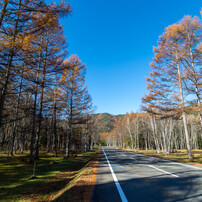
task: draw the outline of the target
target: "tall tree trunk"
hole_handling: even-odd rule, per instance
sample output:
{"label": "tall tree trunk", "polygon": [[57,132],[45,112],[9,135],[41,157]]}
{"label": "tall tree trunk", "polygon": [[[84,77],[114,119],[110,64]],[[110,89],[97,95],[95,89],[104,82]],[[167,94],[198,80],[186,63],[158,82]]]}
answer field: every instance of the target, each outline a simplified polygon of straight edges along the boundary
{"label": "tall tree trunk", "polygon": [[47,52],[47,48],[46,46],[45,55],[43,68],[42,81],[41,93],[40,102],[39,116],[38,121],[38,128],[36,138],[36,146],[35,155],[35,159],[39,159],[39,144],[41,129],[42,118],[43,104],[44,90],[45,84],[46,68]]}
{"label": "tall tree trunk", "polygon": [[23,71],[22,69],[21,78],[19,91],[17,104],[15,117],[14,122],[12,134],[12,138],[11,151],[11,155],[13,155],[14,146],[16,134],[16,130],[18,118],[19,108],[21,96],[22,88],[23,75]]}
{"label": "tall tree trunk", "polygon": [[191,63],[193,74],[194,83],[196,98],[197,96],[198,111],[199,116],[201,125],[202,128],[202,118],[201,103],[200,96],[198,86],[201,84],[198,84],[196,77],[196,73],[195,69],[194,60],[192,52],[192,48],[190,46],[190,49]]}
{"label": "tall tree trunk", "polygon": [[168,144],[169,144],[171,143],[167,141],[168,131],[168,125],[167,127],[168,123],[166,123],[166,120],[163,120],[162,129],[163,142],[164,148],[164,152],[166,156],[168,153]]}
{"label": "tall tree trunk", "polygon": [[6,10],[9,0],[4,0],[4,4],[1,12],[0,21],[0,29],[3,21],[3,19],[6,13]]}
{"label": "tall tree trunk", "polygon": [[130,138],[131,142],[131,146],[132,148],[130,149],[134,149],[134,146],[133,139],[130,126],[130,121],[128,116],[127,119],[127,128]]}
{"label": "tall tree trunk", "polygon": [[160,153],[160,149],[159,142],[157,135],[156,129],[155,116],[153,119],[153,116],[150,116],[150,120],[153,134],[154,139],[156,148],[156,152],[159,153]]}
{"label": "tall tree trunk", "polygon": [[30,151],[30,158],[29,162],[32,163],[33,163],[34,159],[33,160],[34,145],[35,128],[36,122],[36,104],[37,100],[38,88],[38,82],[35,87],[34,102],[33,111],[32,126],[31,140]]}
{"label": "tall tree trunk", "polygon": [[3,127],[1,131],[0,131],[2,135],[1,147],[0,151],[3,151],[5,141],[6,135],[4,129],[3,131]]}
{"label": "tall tree trunk", "polygon": [[[10,50],[7,62],[6,69],[5,81],[3,86],[1,90],[0,105],[0,128],[2,127],[3,123],[3,113],[5,101],[8,86],[10,77],[10,71],[12,64],[14,53],[14,49],[13,45],[12,45]],[[19,19],[21,10],[21,0],[19,2],[19,3],[17,16],[15,26],[13,35],[11,43],[14,44],[15,42],[18,30]]]}
{"label": "tall tree trunk", "polygon": [[68,130],[67,137],[66,152],[66,156],[68,159],[69,155],[69,152],[71,145],[72,127],[73,111],[73,91],[71,88],[70,107],[70,113],[69,117]]}
{"label": "tall tree trunk", "polygon": [[182,112],[183,122],[184,126],[185,134],[186,139],[187,147],[188,158],[190,162],[193,161],[192,148],[191,150],[190,138],[188,130],[187,122],[186,118],[185,109],[184,98],[182,85],[182,81],[181,72],[178,60],[178,57],[176,53],[177,65],[178,75],[179,87],[181,100]]}
{"label": "tall tree trunk", "polygon": [[30,152],[30,161],[28,162],[33,163],[34,159],[33,160],[34,155],[33,157],[34,147],[34,139],[35,133],[36,117],[36,107],[37,103],[38,87],[39,77],[39,73],[41,62],[41,56],[42,52],[40,50],[39,56],[38,69],[37,67],[36,83],[34,97],[33,115],[32,122],[32,128],[31,137]]}
{"label": "tall tree trunk", "polygon": [[54,101],[53,106],[54,112],[53,110],[53,115],[54,125],[53,123],[54,127],[54,143],[55,157],[57,156],[57,147],[59,146],[56,144],[60,142],[59,138],[61,137],[59,135],[57,140],[57,93],[56,91],[58,83],[57,72],[56,73],[55,83],[54,96]]}
{"label": "tall tree trunk", "polygon": [[137,119],[137,121],[136,125],[137,123],[136,128],[136,135],[137,139],[136,137],[137,143],[137,148],[136,149],[138,153],[139,149],[139,127],[138,123],[139,123]]}
{"label": "tall tree trunk", "polygon": [[[191,66],[190,64],[188,68],[186,68],[190,75],[192,79],[190,79],[192,82],[193,83],[196,96],[197,100],[198,113],[200,120],[201,126],[202,128],[202,118],[201,103],[199,90],[200,82],[198,84],[197,77],[200,78],[200,75],[197,75],[195,68],[194,61],[194,59],[192,47],[192,43],[190,34],[188,31],[187,35],[187,38],[189,46],[189,51],[191,62]],[[192,73],[189,69],[190,66],[192,71]]]}
{"label": "tall tree trunk", "polygon": [[68,128],[67,133],[66,146],[66,155],[67,159],[69,156],[69,152],[71,144],[71,128],[70,124],[71,126],[70,122]]}
{"label": "tall tree trunk", "polygon": [[57,157],[57,108],[56,99],[54,99],[54,143],[55,157]]}

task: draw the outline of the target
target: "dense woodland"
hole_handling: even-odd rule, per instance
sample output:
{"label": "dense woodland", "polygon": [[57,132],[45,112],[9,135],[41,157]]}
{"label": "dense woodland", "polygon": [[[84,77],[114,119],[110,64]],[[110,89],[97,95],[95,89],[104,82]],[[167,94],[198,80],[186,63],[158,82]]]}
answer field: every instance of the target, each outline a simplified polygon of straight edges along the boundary
{"label": "dense woodland", "polygon": [[202,80],[202,28],[201,19],[197,17],[186,16],[178,22],[167,27],[164,32],[159,38],[157,45],[154,49],[154,58],[150,65],[152,70],[147,79],[147,93],[142,100],[142,113],[133,113],[117,116],[106,114],[93,115],[92,100],[85,83],[86,67],[76,54],[68,57],[67,43],[63,33],[63,29],[59,22],[59,18],[66,17],[72,13],[70,4],[66,5],[63,1],[48,5],[42,0],[0,0],[0,133],[0,150],[12,155],[16,152],[30,151],[30,163],[40,157],[40,151],[54,152],[56,157],[58,151],[65,151],[67,158],[71,152],[77,152],[91,148],[99,142],[99,134],[102,143],[110,146],[129,147],[137,150],[141,148],[148,150],[156,150],[158,154],[161,150],[166,154],[179,149],[187,149],[189,161],[193,161],[192,149],[202,149],[202,119],[201,102]]}
{"label": "dense woodland", "polygon": [[157,47],[154,47],[154,56],[153,61],[150,65],[152,70],[148,77],[146,77],[148,93],[142,98],[142,108],[145,113],[131,113],[115,119],[114,129],[110,133],[106,132],[101,134],[101,138],[106,144],[111,146],[128,147],[138,150],[140,148],[151,150],[155,149],[158,154],[161,150],[166,154],[173,152],[178,149],[187,149],[188,157],[189,161],[193,161],[192,149],[202,149],[202,111],[201,107],[202,91],[202,25],[201,20],[197,17],[185,16],[183,19],[176,23],[167,27],[164,32],[159,38]]}
{"label": "dense woodland", "polygon": [[85,82],[86,67],[81,61],[77,55],[72,55],[67,59],[67,44],[63,33],[63,29],[59,22],[59,18],[68,16],[71,12],[71,6],[65,4],[63,0],[60,3],[47,5],[44,0],[0,0],[0,135],[0,150],[8,153],[11,155],[18,151],[22,153],[25,149],[30,151],[30,162],[39,158],[40,151],[52,151],[57,157],[57,150],[65,150],[67,158],[70,151],[77,152],[93,147],[97,140],[95,125],[95,119],[92,115],[92,99],[88,92]]}

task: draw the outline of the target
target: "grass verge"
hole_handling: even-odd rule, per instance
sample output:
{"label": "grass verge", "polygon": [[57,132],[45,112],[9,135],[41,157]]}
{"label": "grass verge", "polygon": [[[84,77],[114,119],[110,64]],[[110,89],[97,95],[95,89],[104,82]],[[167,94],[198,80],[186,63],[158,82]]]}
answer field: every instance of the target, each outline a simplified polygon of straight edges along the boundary
{"label": "grass verge", "polygon": [[90,198],[92,194],[93,188],[95,184],[96,179],[97,167],[99,160],[99,156],[100,152],[91,159],[91,160],[77,175],[65,188],[60,191],[55,195],[50,197],[49,199],[52,201],[56,202],[60,201],[71,202],[77,202],[79,201],[86,202],[90,201]]}
{"label": "grass verge", "polygon": [[179,162],[188,163],[193,165],[202,166],[202,150],[192,150],[194,159],[193,162],[189,162],[188,160],[187,151],[185,150],[177,150],[177,152],[168,154],[166,155],[162,152],[161,151],[158,155],[155,150],[149,151],[151,150],[139,150],[138,152],[131,149],[119,148],[117,149],[121,149],[134,152],[141,154],[147,155],[150,156],[157,157],[165,159]]}
{"label": "grass verge", "polygon": [[84,170],[86,164],[91,160],[93,156],[97,153],[98,149],[94,149],[89,151],[85,153],[80,154],[75,157],[71,157],[66,160],[63,155],[57,157],[53,157],[51,153],[42,154],[40,160],[36,161],[36,173],[37,179],[31,179],[33,171],[33,165],[29,164],[28,161],[27,153],[23,154],[17,154],[13,157],[8,156],[5,154],[0,153],[0,197],[2,201],[46,201],[51,200],[51,196],[57,195],[60,191],[66,187],[71,184],[79,177],[81,172]]}

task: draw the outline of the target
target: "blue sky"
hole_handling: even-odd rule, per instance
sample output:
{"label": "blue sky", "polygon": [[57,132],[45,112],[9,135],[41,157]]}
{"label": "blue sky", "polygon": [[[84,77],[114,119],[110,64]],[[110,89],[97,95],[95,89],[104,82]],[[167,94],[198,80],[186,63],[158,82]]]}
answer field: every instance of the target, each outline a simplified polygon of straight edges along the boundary
{"label": "blue sky", "polygon": [[[156,46],[159,35],[161,35],[166,27],[180,20],[185,15],[200,16],[200,11],[202,7],[202,0],[123,0],[125,1],[117,0],[65,0],[71,3],[73,10],[72,15],[60,21],[64,26],[64,32],[67,39],[69,55],[76,53],[87,67],[87,73],[86,82],[90,93],[93,99],[93,103],[96,107],[96,113],[100,113],[107,112],[113,114],[122,114],[133,111],[140,111],[141,99],[146,92],[146,86],[145,77],[150,72],[149,64],[152,60],[153,55],[152,48]],[[47,2],[52,2],[52,0],[47,0]]]}

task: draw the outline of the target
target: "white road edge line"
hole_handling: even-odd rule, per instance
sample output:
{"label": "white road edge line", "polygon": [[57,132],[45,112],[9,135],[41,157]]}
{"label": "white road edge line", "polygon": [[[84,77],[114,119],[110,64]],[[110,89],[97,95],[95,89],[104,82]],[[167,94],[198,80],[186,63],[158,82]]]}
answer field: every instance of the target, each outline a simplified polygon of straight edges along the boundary
{"label": "white road edge line", "polygon": [[[194,166],[193,166],[190,164],[183,163],[185,164],[181,163],[180,163],[169,160],[156,157],[151,157],[154,159],[161,160],[162,161],[169,162],[173,164],[181,165],[183,167],[188,167],[198,170],[202,170],[202,168]],[[133,152],[137,155],[135,156],[140,156],[149,157],[146,155],[140,154]],[[116,150],[115,147],[114,150]],[[131,153],[130,150],[129,153]]]}
{"label": "white road edge line", "polygon": [[135,160],[137,159],[130,157],[130,159]]}
{"label": "white road edge line", "polygon": [[121,187],[115,174],[113,170],[106,154],[103,148],[102,149],[106,159],[112,175],[114,181],[117,188],[122,201],[124,202],[128,202],[128,201]]}
{"label": "white road edge line", "polygon": [[148,165],[148,166],[160,171],[173,176],[175,177],[179,177],[179,176],[168,172],[158,168],[151,165]]}
{"label": "white road edge line", "polygon": [[183,167],[188,167],[198,170],[202,170],[202,168],[196,167],[189,164],[187,164],[177,163],[172,161],[166,160],[168,161],[172,164],[177,164],[182,166]]}

